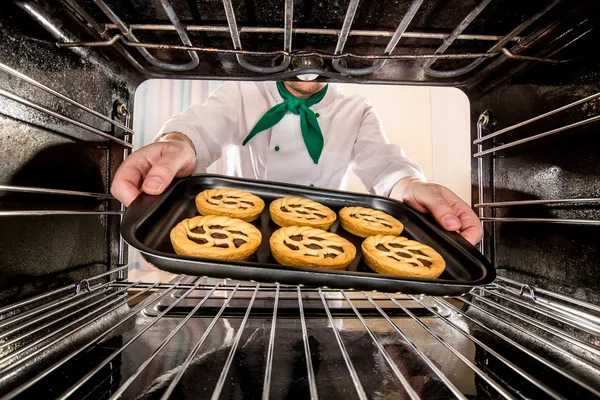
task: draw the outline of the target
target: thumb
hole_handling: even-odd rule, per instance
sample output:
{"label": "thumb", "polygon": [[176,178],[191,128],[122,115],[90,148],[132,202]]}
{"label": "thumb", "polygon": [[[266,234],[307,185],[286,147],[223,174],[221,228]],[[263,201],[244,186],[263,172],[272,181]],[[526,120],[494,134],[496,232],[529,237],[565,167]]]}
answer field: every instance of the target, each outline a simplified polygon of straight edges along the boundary
{"label": "thumb", "polygon": [[446,230],[453,231],[458,231],[461,227],[461,222],[450,203],[438,192],[433,190],[421,194],[416,200],[432,214],[438,223],[440,223]]}
{"label": "thumb", "polygon": [[164,191],[176,176],[181,177],[190,175],[193,170],[195,163],[195,156],[186,154],[181,148],[176,145],[174,146],[170,145],[163,151],[162,155],[155,164],[151,167],[146,176],[142,185],[142,190],[146,193],[153,195],[158,195]]}

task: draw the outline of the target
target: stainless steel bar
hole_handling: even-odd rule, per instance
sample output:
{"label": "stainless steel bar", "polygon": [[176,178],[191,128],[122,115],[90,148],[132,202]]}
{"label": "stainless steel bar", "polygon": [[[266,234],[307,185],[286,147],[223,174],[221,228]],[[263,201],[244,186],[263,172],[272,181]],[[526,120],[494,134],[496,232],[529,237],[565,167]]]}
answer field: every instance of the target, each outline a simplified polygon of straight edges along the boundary
{"label": "stainless steel bar", "polygon": [[[484,330],[490,332],[494,337],[498,337],[542,364],[560,374],[566,378],[589,390],[591,389],[592,393],[596,392],[596,394],[600,393],[567,372],[564,367],[553,363],[540,356],[531,350],[496,330],[489,327],[485,324],[472,317],[447,301],[448,300],[437,298],[432,298],[435,302],[443,307],[447,307],[478,326]],[[532,383],[546,391],[554,392],[544,384],[538,381],[534,378],[526,378]],[[521,369],[508,361],[503,362],[512,369]],[[525,371],[521,372],[529,376]],[[530,379],[534,379],[533,383]]]}
{"label": "stainless steel bar", "polygon": [[[321,299],[330,324],[339,346],[347,368],[349,372],[353,382],[356,391],[359,398],[364,399],[368,399],[368,398],[358,375],[354,367],[349,355],[343,342],[340,334],[336,327],[325,298],[322,291],[319,288],[319,294]],[[403,379],[399,377],[399,378],[404,385]]]}
{"label": "stainless steel bar", "polygon": [[[408,10],[401,21],[385,49],[383,54],[391,54],[404,34],[406,30],[421,6],[424,0],[413,0]],[[363,68],[349,68],[341,65],[341,59],[337,59],[332,62],[332,66],[339,72],[350,75],[364,75],[372,73],[382,68],[386,61],[387,60],[379,60],[372,64],[371,66]],[[341,53],[342,49],[338,52],[336,48],[336,53]],[[338,40],[338,45],[340,44]]]}
{"label": "stainless steel bar", "polygon": [[[235,55],[238,63],[244,68],[254,72],[265,73],[275,73],[280,72],[287,68],[292,60],[289,54],[285,54],[280,64],[272,67],[257,66],[245,60],[242,52]],[[230,35],[235,51],[242,51],[241,41],[233,7],[231,0],[222,0],[228,24]],[[284,20],[284,52],[289,53],[291,49],[293,14],[293,0],[285,0]],[[289,49],[285,47],[289,45]]]}
{"label": "stainless steel bar", "polygon": [[[147,51],[147,49],[142,47],[137,49],[147,61],[158,68],[170,71],[188,71],[197,67],[199,63],[199,59],[193,50],[188,50],[188,54],[190,58],[189,62],[185,64],[174,64],[160,60],[155,57]],[[126,23],[102,0],[94,0],[94,2],[117,27],[126,38],[133,42],[139,42],[136,36],[130,30]],[[165,0],[161,0],[161,4],[171,21],[182,41],[186,45],[191,46],[191,43],[177,16],[172,10],[169,3]],[[165,4],[170,7],[165,7]]]}
{"label": "stainless steel bar", "polygon": [[[443,42],[436,50],[434,54],[440,54],[444,53],[473,21],[487,6],[492,0],[483,0],[463,19]],[[431,68],[431,67],[435,61],[435,59],[425,63],[423,67],[427,75],[431,72],[436,73]]]}
{"label": "stainless steel bar", "polygon": [[559,314],[568,319],[573,319],[579,321],[583,324],[590,323],[600,327],[600,317],[590,314],[589,311],[585,311],[571,306],[541,298],[537,295],[537,291],[534,287],[527,285],[521,285],[521,292],[495,282],[492,287],[495,290],[500,290],[509,293],[518,298],[522,298],[522,293],[526,288],[530,288],[529,298],[533,301],[536,306],[540,305],[546,309],[552,312]]}
{"label": "stainless steel bar", "polygon": [[473,206],[477,208],[492,207],[508,207],[512,206],[533,205],[558,204],[577,204],[598,203],[600,202],[600,198],[583,198],[579,199],[553,199],[531,200],[510,201],[489,203],[482,202]]}
{"label": "stainless steel bar", "polygon": [[410,398],[415,400],[420,398],[408,380],[398,368],[387,352],[378,340],[352,301],[348,297],[342,289],[340,292],[348,303],[364,328],[367,332],[380,353],[384,358],[394,373],[401,383],[404,389]]}
{"label": "stainless steel bar", "polygon": [[56,189],[22,186],[4,185],[0,185],[0,191],[17,192],[23,193],[42,194],[64,195],[71,196],[75,196],[90,197],[94,198],[110,200],[114,199],[114,197],[108,194],[97,193],[76,191]]}
{"label": "stainless steel bar", "polygon": [[[68,290],[74,289],[80,283],[75,283],[73,284],[67,285],[44,293],[0,308],[0,314],[1,314],[23,307],[27,305],[32,304],[52,296],[56,294],[61,293]],[[106,272],[87,278],[88,281],[99,279],[103,277],[111,274],[116,273],[121,270],[128,268],[128,266],[122,266]]]}
{"label": "stainless steel bar", "polygon": [[276,292],[274,302],[270,336],[265,369],[265,375],[263,387],[262,400],[268,400],[270,396],[270,388],[272,372],[272,368],[274,349],[275,336],[277,315],[279,299],[279,289],[280,291],[279,282],[276,285]]}
{"label": "stainless steel bar", "polygon": [[[478,195],[478,199],[480,203],[484,203],[484,193],[483,170],[483,159],[479,157],[477,164]],[[483,133],[483,127],[489,123],[489,118],[488,114],[484,112],[479,116],[476,127],[477,131],[477,138],[482,137]],[[480,243],[480,249],[481,253],[485,256],[485,234],[483,234]],[[484,212],[483,208],[478,210],[478,215],[480,219],[484,217]],[[482,146],[478,144],[478,152],[482,151]],[[485,227],[483,221],[481,223],[485,233]]]}
{"label": "stainless steel bar", "polygon": [[529,137],[511,142],[503,145],[498,146],[482,151],[477,152],[472,156],[477,157],[481,157],[485,155],[516,146],[525,143],[529,142],[564,131],[570,129],[585,125],[596,121],[600,120],[600,115],[599,115],[561,127],[548,131]]}
{"label": "stainless steel bar", "polygon": [[484,221],[510,222],[524,222],[547,223],[567,224],[586,225],[600,225],[600,220],[592,220],[570,219],[563,219],[541,218],[519,218],[489,217],[479,218]]}
{"label": "stainless steel bar", "polygon": [[[600,313],[600,306],[580,300],[576,298],[544,289],[536,287],[536,292],[540,293],[580,306],[593,310]],[[523,286],[523,284],[514,280],[505,277],[499,276],[495,279],[509,283],[514,285]]]}
{"label": "stainless steel bar", "polygon": [[222,370],[218,381],[214,390],[211,397],[212,400],[218,400],[226,380],[238,346],[245,327],[258,292],[260,284],[257,284],[254,292],[250,301],[243,319],[238,329],[238,331],[234,341],[231,347],[228,357]]}
{"label": "stainless steel bar", "polygon": [[479,290],[484,293],[488,293],[496,297],[510,302],[529,310],[553,319],[572,327],[596,336],[600,335],[600,325],[598,325],[600,318],[595,321],[591,319],[582,319],[575,315],[563,315],[551,309],[545,309],[537,305],[528,303],[514,296],[509,296],[499,293],[495,290],[490,290],[486,288],[480,287]]}
{"label": "stainless steel bar", "polygon": [[[563,0],[555,0],[540,11],[519,25],[500,40],[487,51],[490,53],[495,53],[502,50],[511,38],[520,34]],[[435,70],[426,65],[425,69],[426,74],[434,77],[443,78],[457,77],[465,74],[471,71],[485,61],[485,59],[481,59],[475,60],[466,66],[452,70],[446,71]],[[516,58],[510,51],[506,50],[505,57],[508,56],[512,58]],[[522,59],[529,59],[529,57],[521,56]],[[535,60],[535,58],[531,58],[531,60]]]}
{"label": "stainless steel bar", "polygon": [[[106,296],[70,313],[53,320],[42,325],[38,326],[34,329],[0,344],[0,350],[6,347],[8,347],[23,340],[23,339],[36,333],[42,331],[59,322],[75,315],[82,312],[87,309],[91,308],[103,302],[112,297],[120,295],[127,291],[127,289],[135,285],[137,283],[131,283],[128,287],[122,288],[115,291],[111,293]],[[2,336],[6,336],[9,334],[5,334]]]}
{"label": "stainless steel bar", "polygon": [[[481,302],[491,307],[501,311],[521,321],[531,325],[545,332],[555,336],[571,344],[589,352],[597,356],[600,356],[600,347],[590,344],[572,336],[544,322],[537,321],[531,317],[527,316],[509,308],[489,300],[486,298],[471,291],[471,295]],[[599,366],[600,364],[600,358],[599,360]]]}
{"label": "stainless steel bar", "polygon": [[94,110],[46,86],[24,74],[0,62],[0,70],[18,78],[36,87],[77,107],[125,131],[134,134],[133,130]]}
{"label": "stainless steel bar", "polygon": [[[218,282],[204,297],[178,324],[152,353],[122,385],[116,390],[115,390],[110,399],[118,399],[144,370],[173,338],[205,303],[212,295],[220,284]],[[66,395],[71,395],[72,392]],[[195,289],[190,289],[191,291]]]}
{"label": "stainless steel bar", "polygon": [[338,39],[335,50],[335,54],[340,54],[343,50],[348,37],[349,32],[357,10],[359,4],[359,0],[350,0],[345,16],[341,30],[339,34]]}
{"label": "stainless steel bar", "polygon": [[0,89],[0,95],[22,104],[30,107],[51,116],[69,123],[83,129],[109,140],[120,144],[126,147],[132,147],[132,145],[124,141],[99,130],[88,125],[38,105],[26,99],[16,95],[3,89]]}
{"label": "stainless steel bar", "polygon": [[537,116],[521,122],[507,127],[499,130],[493,133],[483,136],[477,139],[472,143],[477,144],[490,139],[496,137],[505,133],[529,124],[560,112],[595,99],[600,97],[600,92],[599,92],[579,100]]}
{"label": "stainless steel bar", "polygon": [[[83,346],[63,357],[57,362],[36,375],[32,378],[17,387],[10,392],[4,395],[3,399],[8,400],[17,396],[32,386],[76,356],[91,347],[104,338],[114,330],[126,322],[150,304],[161,299],[178,286],[174,284],[172,290],[165,290],[159,297],[145,299],[131,310],[130,314]],[[81,325],[74,330],[65,334],[40,348],[35,352],[12,363],[0,372],[3,373],[14,368],[29,359],[36,356],[41,352],[59,342],[75,332],[80,330],[92,324],[104,316],[127,304],[130,301],[140,296],[153,289],[152,287],[146,289],[123,301],[118,303],[113,307],[92,319]]]}
{"label": "stainless steel bar", "polygon": [[195,290],[199,284],[195,284],[192,288],[188,289],[182,297],[171,304],[164,310],[160,313],[148,324],[138,332],[129,340],[119,348],[112,353],[93,369],[89,372],[61,395],[60,398],[67,398],[73,394],[86,382],[95,374],[107,365],[117,356],[146,332],[159,321],[165,315],[173,308],[186,298],[185,297]]}
{"label": "stainless steel bar", "polygon": [[[340,30],[336,29],[320,28],[293,28],[292,33],[295,34],[339,36]],[[129,29],[132,31],[136,30],[153,31],[175,31],[175,26],[166,24],[129,24]],[[230,29],[226,26],[210,25],[185,25],[183,28],[190,32],[219,32],[228,33]],[[348,36],[381,37],[392,37],[395,31],[368,30],[350,30]],[[240,34],[255,33],[265,33],[280,34],[285,32],[285,28],[273,27],[239,27]],[[402,36],[407,38],[430,39],[436,39],[443,40],[449,37],[449,34],[426,32],[412,32],[408,31]],[[488,41],[496,41],[501,40],[504,36],[494,35],[461,34],[456,38],[457,40]],[[119,28],[116,25],[111,23],[107,23],[103,25],[105,30],[114,30]],[[516,36],[509,41],[518,42],[523,38]]]}
{"label": "stainless steel bar", "polygon": [[[117,251],[117,264],[124,264],[125,262],[124,256],[126,245],[125,241],[122,235],[119,235],[119,239]],[[125,121],[125,125],[130,127],[131,123],[131,114],[128,109],[124,105]],[[131,149],[124,147],[122,157],[122,163],[130,155]],[[126,134],[124,136],[124,140],[129,143],[132,143],[132,135]],[[125,212],[125,207],[122,202],[119,207],[119,211],[123,213]],[[119,222],[119,232],[122,225],[123,215],[122,213]],[[118,279],[124,279],[124,274],[120,274]]]}
{"label": "stainless steel bar", "polygon": [[[493,318],[498,321],[500,321],[513,328],[523,333],[529,337],[531,337],[560,352],[569,356],[584,364],[589,368],[596,371],[599,368],[581,357],[575,354],[565,351],[565,349],[544,338],[509,321],[492,313],[476,304],[460,296],[457,300],[470,305],[474,308]],[[548,361],[542,361],[544,359],[515,342],[495,330],[491,330],[497,335],[513,345],[516,343],[518,348],[550,368],[551,368],[562,375],[575,382],[600,398],[600,391],[572,376],[565,372],[560,372],[565,368],[560,366],[553,367],[554,364]],[[479,326],[484,326],[484,323]]]}
{"label": "stainless steel bar", "polygon": [[305,354],[307,369],[307,374],[311,400],[318,399],[318,395],[316,385],[314,371],[312,364],[312,358],[306,325],[303,306],[302,295],[301,290],[299,285],[297,289],[300,317]]}
{"label": "stainless steel bar", "polygon": [[12,211],[0,211],[0,217],[13,216],[38,216],[61,215],[121,215],[124,213],[121,211],[108,210],[106,211],[86,211],[64,210],[14,210]]}
{"label": "stainless steel bar", "polygon": [[[0,328],[0,349],[6,346],[6,343],[2,343],[2,340],[9,336],[14,334],[31,326],[39,323],[45,319],[50,318],[80,304],[90,300],[98,296],[103,294],[105,290],[109,287],[109,283],[104,283],[106,284],[99,285],[82,295],[75,295],[71,300],[75,300],[63,306],[55,308],[51,311],[38,316],[34,318],[31,318],[31,314],[23,316],[18,315],[18,320],[8,319],[1,324]],[[6,330],[1,330],[6,326],[11,325],[20,320],[26,320],[25,322]],[[58,306],[61,304],[57,303],[46,309]],[[41,311],[39,312],[32,315],[35,315],[41,313]],[[77,309],[76,313],[80,311]],[[55,323],[57,320],[51,322]]]}
{"label": "stainless steel bar", "polygon": [[[500,384],[486,374],[465,356],[445,341],[446,340],[430,328],[413,313],[390,296],[386,294],[389,299],[398,307],[410,317],[422,328],[437,340],[441,344],[470,368],[483,380],[496,390],[502,397],[509,399],[515,399],[512,395],[504,390]],[[410,296],[415,300],[414,296]]]}
{"label": "stainless steel bar", "polygon": [[375,308],[394,329],[409,346],[426,364],[435,374],[449,389],[457,399],[462,399],[466,400],[466,397],[462,393],[435,364],[432,360],[423,353],[416,345],[397,325],[379,305],[370,297],[364,292],[362,292],[363,295]]}
{"label": "stainless steel bar", "polygon": [[[81,294],[77,293],[71,296],[62,298],[42,305],[38,307],[26,311],[5,319],[0,322],[0,330],[24,320],[30,320],[35,316],[53,308],[58,307],[67,303],[75,301],[83,297],[89,298],[89,296],[85,296]],[[97,285],[84,294],[92,293],[102,289],[108,288],[109,283],[106,283]],[[4,337],[4,333],[0,333],[0,339]],[[12,329],[8,334],[14,333]],[[33,318],[34,321],[38,321],[39,319]],[[69,308],[67,304],[66,308]],[[56,313],[56,310],[52,312]]]}
{"label": "stainless steel bar", "polygon": [[220,318],[220,317],[228,305],[240,286],[240,284],[237,284],[234,289],[229,295],[211,322],[202,336],[179,369],[177,373],[166,390],[161,397],[161,400],[167,400],[171,395],[180,380],[199,350],[214,327]]}
{"label": "stainless steel bar", "polygon": [[[529,374],[492,349],[483,342],[472,335],[466,329],[462,328],[432,308],[417,300],[423,307],[441,319],[448,325],[465,337],[491,354],[509,368],[556,400],[565,398],[552,389]],[[441,304],[437,299],[432,297],[432,298],[437,304]]]}

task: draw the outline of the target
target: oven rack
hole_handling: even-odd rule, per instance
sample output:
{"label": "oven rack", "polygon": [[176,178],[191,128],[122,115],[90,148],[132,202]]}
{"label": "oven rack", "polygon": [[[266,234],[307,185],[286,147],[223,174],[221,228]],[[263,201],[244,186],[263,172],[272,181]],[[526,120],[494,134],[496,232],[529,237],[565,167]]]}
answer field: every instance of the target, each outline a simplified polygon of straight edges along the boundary
{"label": "oven rack", "polygon": [[[63,41],[55,43],[59,47],[67,48],[78,47],[113,47],[139,71],[150,77],[175,77],[182,78],[195,76],[177,73],[194,71],[198,65],[198,54],[231,54],[236,56],[237,63],[246,70],[274,78],[294,77],[298,72],[286,73],[294,56],[310,57],[331,60],[334,73],[316,65],[302,72],[313,72],[339,79],[371,74],[381,69],[387,61],[424,61],[424,72],[431,79],[438,79],[447,85],[460,86],[458,82],[451,82],[450,78],[462,77],[475,70],[487,60],[494,60],[494,68],[506,60],[542,62],[555,64],[567,61],[520,54],[535,41],[535,32],[528,37],[519,36],[562,1],[554,0],[515,27],[505,35],[469,34],[464,32],[484,9],[490,4],[491,0],[481,0],[450,33],[409,31],[409,25],[423,4],[424,0],[412,0],[407,11],[398,24],[395,31],[351,29],[360,0],[349,0],[341,29],[301,27],[293,27],[294,13],[294,0],[285,0],[283,12],[284,27],[248,26],[238,26],[232,0],[222,0],[227,25],[183,25],[169,0],[160,0],[160,4],[172,24],[140,23],[127,23],[103,0],[94,0],[95,5],[111,23],[101,23],[79,4],[78,0],[62,0],[64,4],[74,12],[104,40],[97,41]],[[240,34],[257,34],[262,33],[283,34],[283,43],[280,50],[272,51],[249,50],[242,46]],[[357,54],[344,51],[345,42],[352,36],[390,39],[382,54]],[[337,37],[334,53],[316,49],[293,50],[292,43],[294,34],[308,36],[313,35]],[[442,44],[431,54],[393,54],[401,38],[442,40]],[[228,33],[233,45],[233,49],[198,46],[192,45],[188,32]],[[141,42],[135,34],[136,31],[176,32],[182,44]],[[494,45],[484,52],[459,52],[451,54],[447,52],[456,41],[493,41]],[[160,60],[149,53],[148,49],[155,49],[187,52],[191,60],[183,65]],[[473,59],[468,65],[450,70],[433,69],[433,64],[439,60],[459,60]],[[374,62],[368,67],[352,68],[344,64],[347,59],[370,60]],[[158,71],[150,70],[140,64],[127,48],[136,48],[142,57]],[[272,60],[270,66],[256,65],[244,58],[248,55]],[[555,54],[574,41],[570,42],[552,54]],[[281,57],[281,61],[275,65],[276,57]],[[482,78],[477,75],[472,81]]]}
{"label": "oven rack", "polygon": [[[309,385],[311,398],[319,398],[306,323],[313,317],[316,298],[328,320],[358,398],[367,398],[361,379],[335,322],[341,311],[347,311],[359,323],[404,389],[407,398],[418,399],[419,395],[409,383],[410,376],[402,370],[371,327],[375,323],[386,323],[430,370],[431,374],[456,398],[466,398],[440,366],[418,343],[423,335],[442,346],[489,386],[493,397],[518,398],[510,386],[499,380],[487,366],[453,346],[457,337],[463,338],[486,353],[546,396],[557,399],[569,397],[564,388],[541,376],[549,371],[566,380],[587,398],[600,395],[600,372],[598,339],[600,335],[600,306],[565,295],[500,277],[496,283],[475,289],[469,294],[451,298],[363,292],[273,284],[224,281],[208,284],[205,278],[192,281],[182,275],[168,283],[129,282],[118,279],[92,285],[95,281],[128,268],[122,267],[0,309],[0,376],[14,373],[25,363],[116,310],[129,305],[129,310],[114,323],[54,361],[35,376],[4,395],[2,399],[13,399],[89,350],[99,345],[128,320],[141,318],[140,329],[91,370],[86,372],[57,398],[71,397],[100,371],[164,318],[176,318],[177,325],[163,335],[162,341],[143,355],[142,362],[133,373],[122,378],[109,394],[111,399],[119,398],[146,369],[172,339],[185,340],[177,335],[195,316],[213,319],[192,349],[180,362],[181,366],[160,398],[168,398],[200,350],[217,322],[231,317],[235,308],[237,318],[242,318],[211,398],[218,398],[224,387],[248,319],[262,319],[271,329],[264,357],[266,361],[262,385],[264,398],[269,398],[273,356],[278,338],[278,325],[291,301],[299,314],[301,327],[296,334],[303,340],[306,363],[304,373]],[[516,361],[504,354],[493,342],[498,341],[520,354]],[[406,332],[406,326],[416,324],[424,330],[418,338]],[[433,328],[432,319],[442,323],[446,329]],[[266,312],[255,314],[258,301]],[[538,364],[536,369],[525,368],[533,360]],[[217,302],[217,306],[205,307],[209,301]],[[402,314],[390,315],[394,308]],[[186,308],[176,311],[185,302]],[[538,344],[547,350],[538,350]]]}
{"label": "oven rack", "polygon": [[514,131],[546,118],[584,104],[596,101],[600,98],[600,91],[544,113],[485,135],[483,133],[484,128],[490,126],[492,122],[488,111],[481,114],[476,125],[477,137],[472,143],[477,146],[477,151],[472,156],[477,158],[478,190],[478,202],[473,207],[479,209],[479,217],[481,221],[500,222],[524,222],[583,225],[596,226],[600,225],[600,220],[592,219],[533,218],[526,218],[488,217],[484,215],[484,208],[494,208],[545,205],[556,205],[561,206],[595,204],[600,203],[600,197],[577,198],[543,199],[497,202],[484,202],[484,185],[483,180],[484,170],[484,156],[489,155],[494,156],[497,152],[562,132],[600,121],[600,115],[596,115],[543,132],[503,144],[493,144],[491,148],[483,149],[483,143],[510,132]]}

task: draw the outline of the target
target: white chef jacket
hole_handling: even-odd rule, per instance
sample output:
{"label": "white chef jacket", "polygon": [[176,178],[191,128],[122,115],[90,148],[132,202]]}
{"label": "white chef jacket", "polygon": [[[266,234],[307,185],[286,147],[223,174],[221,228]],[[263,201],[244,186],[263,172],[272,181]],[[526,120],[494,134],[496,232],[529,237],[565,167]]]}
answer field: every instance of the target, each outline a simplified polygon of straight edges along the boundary
{"label": "white chef jacket", "polygon": [[348,172],[350,167],[371,193],[387,196],[398,181],[406,177],[424,178],[421,168],[406,156],[401,147],[388,141],[381,122],[371,104],[363,97],[344,95],[335,84],[330,84],[324,98],[310,108],[316,113],[324,139],[324,146],[318,165],[313,162],[303,142],[299,115],[288,112],[281,121],[272,128],[259,133],[243,147],[242,142],[260,118],[272,107],[283,101],[274,82],[225,82],[212,94],[203,105],[196,104],[169,119],[159,133],[178,132],[188,136],[194,144],[197,154],[197,163],[195,173],[203,172],[227,151],[227,174],[232,176],[343,190],[347,188]]}

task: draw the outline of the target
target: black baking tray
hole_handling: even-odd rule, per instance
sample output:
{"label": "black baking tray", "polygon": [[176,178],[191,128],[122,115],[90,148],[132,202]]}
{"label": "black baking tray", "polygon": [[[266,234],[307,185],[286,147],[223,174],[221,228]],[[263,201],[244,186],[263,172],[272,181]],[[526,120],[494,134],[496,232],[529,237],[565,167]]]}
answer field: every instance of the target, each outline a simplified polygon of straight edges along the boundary
{"label": "black baking tray", "polygon": [[[298,285],[405,293],[409,294],[458,295],[468,292],[475,286],[487,284],[495,280],[495,270],[479,251],[457,233],[446,231],[437,224],[431,216],[418,212],[398,201],[383,197],[270,182],[241,179],[215,175],[195,175],[175,182],[162,194],[158,196],[143,194],[137,197],[124,214],[121,229],[122,235],[126,242],[139,250],[147,261],[159,268],[171,272],[181,274]],[[380,210],[393,216],[404,224],[403,236],[427,244],[439,252],[446,262],[446,269],[438,279],[417,279],[378,274],[370,269],[362,260],[361,245],[363,239],[353,235],[341,228],[338,219],[329,230],[354,243],[358,254],[346,271],[333,271],[283,266],[277,263],[270,253],[269,240],[272,233],[279,228],[269,217],[269,203],[275,199],[290,196],[305,197],[326,205],[336,212],[346,206],[363,206]],[[233,261],[190,257],[177,255],[174,251],[170,241],[170,231],[181,220],[199,215],[195,206],[195,197],[199,192],[211,188],[234,188],[250,192],[262,198],[266,205],[262,214],[253,224],[261,231],[263,240],[253,258],[248,261]]]}

